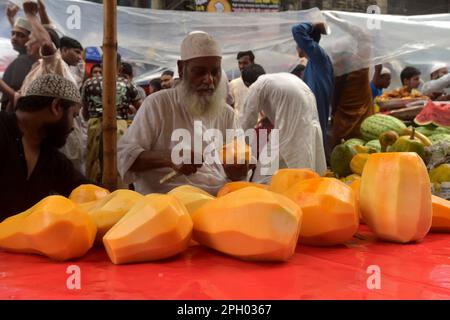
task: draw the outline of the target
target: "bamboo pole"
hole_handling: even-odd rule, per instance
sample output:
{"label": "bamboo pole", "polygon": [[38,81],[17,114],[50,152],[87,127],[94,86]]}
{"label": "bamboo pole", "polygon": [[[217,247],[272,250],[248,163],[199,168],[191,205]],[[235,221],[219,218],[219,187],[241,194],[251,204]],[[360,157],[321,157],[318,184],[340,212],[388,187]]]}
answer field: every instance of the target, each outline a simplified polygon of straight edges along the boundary
{"label": "bamboo pole", "polygon": [[103,137],[103,183],[110,191],[117,189],[117,131],[116,108],[117,49],[117,11],[116,0],[104,0],[103,5],[104,14],[103,17],[104,24],[103,37],[103,92],[102,97],[103,101],[103,117],[102,121]]}

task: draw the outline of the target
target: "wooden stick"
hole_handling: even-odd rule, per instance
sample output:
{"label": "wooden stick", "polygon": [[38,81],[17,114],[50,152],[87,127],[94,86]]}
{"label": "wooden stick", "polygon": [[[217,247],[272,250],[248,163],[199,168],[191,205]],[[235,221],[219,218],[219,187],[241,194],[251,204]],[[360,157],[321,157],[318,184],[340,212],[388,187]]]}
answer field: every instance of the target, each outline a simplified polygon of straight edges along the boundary
{"label": "wooden stick", "polygon": [[167,182],[177,176],[181,175],[180,173],[174,170],[171,171],[171,172],[166,175],[160,180],[160,184],[163,184]]}
{"label": "wooden stick", "polygon": [[106,0],[102,2],[104,12],[103,17],[104,23],[103,48],[103,92],[102,96],[103,108],[103,116],[102,120],[103,134],[103,183],[111,192],[117,188],[117,134],[116,103],[117,51],[117,13],[116,0]]}

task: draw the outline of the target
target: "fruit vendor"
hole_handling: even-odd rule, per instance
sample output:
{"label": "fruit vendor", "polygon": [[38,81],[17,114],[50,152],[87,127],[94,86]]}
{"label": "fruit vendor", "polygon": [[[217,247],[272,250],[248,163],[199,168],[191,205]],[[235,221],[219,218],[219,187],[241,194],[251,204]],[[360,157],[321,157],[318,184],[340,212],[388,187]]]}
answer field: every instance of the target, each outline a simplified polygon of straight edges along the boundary
{"label": "fruit vendor", "polygon": [[[326,163],[320,123],[314,95],[310,89],[303,81],[293,74],[287,73],[266,74],[263,68],[257,64],[253,64],[242,71],[243,82],[249,87],[249,95],[244,105],[243,111],[239,117],[239,123],[244,130],[252,128],[256,125],[259,112],[263,112],[278,131],[279,137],[279,157],[272,160],[278,161],[277,168],[309,168],[321,174],[326,172]],[[263,183],[270,181],[272,176],[262,173],[262,163],[258,163],[252,181]],[[266,147],[271,149],[269,153],[273,154],[278,146],[271,144],[272,130]]]}
{"label": "fruit vendor", "polygon": [[[176,165],[172,156],[172,149],[176,143],[172,137],[174,131],[180,128],[192,136],[194,141],[189,141],[189,148],[194,154],[196,142],[204,147],[204,140],[196,134],[195,121],[200,122],[203,129],[217,129],[225,138],[227,129],[237,128],[233,109],[224,102],[227,92],[226,80],[221,67],[222,57],[221,50],[218,42],[206,33],[197,31],[189,34],[183,41],[181,47],[181,59],[178,63],[178,70],[181,82],[173,88],[160,91],[148,97],[142,105],[128,130],[119,142],[118,147],[118,169],[125,182],[134,184],[135,190],[143,194],[168,192],[175,187],[186,184],[194,185],[214,194],[227,182],[227,177],[236,180],[246,178],[249,166],[245,164],[238,164],[225,167],[216,163],[210,164],[202,163],[202,155]],[[159,181],[174,170],[180,174],[163,184]]]}
{"label": "fruit vendor", "polygon": [[0,148],[4,154],[0,158],[0,200],[2,204],[0,211],[0,221],[12,215],[23,211],[31,207],[45,197],[53,193],[69,196],[70,192],[81,184],[90,183],[58,149],[64,145],[74,126],[74,118],[79,114],[81,99],[78,89],[74,83],[58,75],[43,75],[34,80],[28,88],[25,95],[18,99],[16,113],[0,113]]}

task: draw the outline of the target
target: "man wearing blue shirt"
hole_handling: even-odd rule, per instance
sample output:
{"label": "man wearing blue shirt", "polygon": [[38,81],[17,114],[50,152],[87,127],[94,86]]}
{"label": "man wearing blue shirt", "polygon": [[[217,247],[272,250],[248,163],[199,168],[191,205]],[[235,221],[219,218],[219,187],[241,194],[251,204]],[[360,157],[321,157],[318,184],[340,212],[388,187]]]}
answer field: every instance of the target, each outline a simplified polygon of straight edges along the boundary
{"label": "man wearing blue shirt", "polygon": [[375,66],[375,72],[373,78],[373,79],[370,84],[372,93],[373,100],[377,97],[382,95],[383,91],[383,89],[385,89],[389,87],[391,82],[391,71],[387,68],[383,68],[382,65],[379,65]]}
{"label": "man wearing blue shirt", "polygon": [[333,66],[331,60],[326,52],[319,44],[321,38],[321,34],[326,34],[325,23],[318,23],[314,24],[308,23],[300,23],[292,28],[292,33],[297,45],[297,50],[300,57],[306,57],[308,61],[303,80],[309,87],[316,97],[317,106],[321,128],[323,134],[324,146],[327,146],[327,130],[328,120],[330,113],[331,99],[334,86],[334,77]]}

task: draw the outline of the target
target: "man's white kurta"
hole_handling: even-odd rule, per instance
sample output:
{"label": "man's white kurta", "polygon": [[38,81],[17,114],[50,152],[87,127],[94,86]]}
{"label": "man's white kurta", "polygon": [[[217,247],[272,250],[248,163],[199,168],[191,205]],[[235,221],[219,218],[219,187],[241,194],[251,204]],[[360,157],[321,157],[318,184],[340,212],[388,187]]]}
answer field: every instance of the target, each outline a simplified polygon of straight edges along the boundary
{"label": "man's white kurta", "polygon": [[[257,122],[258,113],[262,111],[274,125],[274,128],[279,130],[279,168],[309,168],[321,174],[326,173],[326,162],[321,129],[317,112],[315,96],[306,84],[300,78],[288,73],[261,75],[256,82],[250,86],[249,94],[239,118],[239,124],[245,130],[254,127]],[[258,167],[253,180],[257,182],[268,182],[271,177],[260,173],[261,163],[258,163]],[[270,140],[266,147],[271,148]]]}
{"label": "man's white kurta", "polygon": [[234,102],[234,108],[237,115],[241,112],[248,94],[249,90],[242,80],[242,76],[233,80],[229,83],[231,97],[232,95]]}
{"label": "man's white kurta", "polygon": [[[144,194],[155,193],[165,193],[178,186],[186,184],[192,185],[214,194],[228,181],[221,164],[204,164],[195,174],[188,176],[181,175],[164,184],[159,183],[160,179],[170,172],[172,168],[162,168],[141,172],[131,172],[130,168],[141,153],[145,151],[157,151],[166,152],[171,150],[180,142],[171,140],[174,129],[186,129],[194,138],[194,121],[202,121],[203,132],[208,129],[218,129],[226,140],[226,129],[234,129],[238,125],[232,108],[224,103],[220,114],[214,118],[194,117],[187,111],[181,100],[180,93],[181,86],[172,89],[162,90],[147,97],[138,111],[131,125],[118,144],[118,170],[126,183],[134,183],[137,192]],[[211,141],[204,139],[203,146],[209,145]]]}

